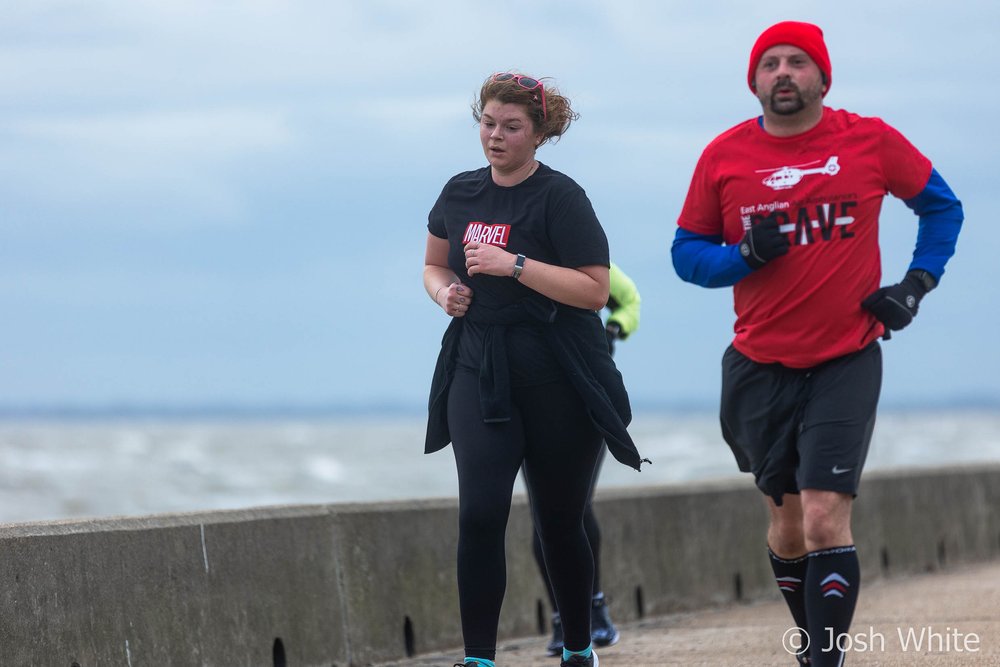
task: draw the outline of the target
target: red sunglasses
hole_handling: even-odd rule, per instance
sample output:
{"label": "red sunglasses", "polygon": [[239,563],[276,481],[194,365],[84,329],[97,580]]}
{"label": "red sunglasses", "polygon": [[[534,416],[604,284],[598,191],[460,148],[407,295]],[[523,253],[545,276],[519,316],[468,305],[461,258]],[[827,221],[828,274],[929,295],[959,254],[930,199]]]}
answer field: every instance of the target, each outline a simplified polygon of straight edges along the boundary
{"label": "red sunglasses", "polygon": [[524,89],[531,91],[539,88],[541,92],[541,100],[543,112],[543,120],[547,120],[547,115],[545,91],[543,84],[538,80],[531,77],[514,74],[515,73],[506,72],[493,75],[493,81],[502,82],[512,80]]}

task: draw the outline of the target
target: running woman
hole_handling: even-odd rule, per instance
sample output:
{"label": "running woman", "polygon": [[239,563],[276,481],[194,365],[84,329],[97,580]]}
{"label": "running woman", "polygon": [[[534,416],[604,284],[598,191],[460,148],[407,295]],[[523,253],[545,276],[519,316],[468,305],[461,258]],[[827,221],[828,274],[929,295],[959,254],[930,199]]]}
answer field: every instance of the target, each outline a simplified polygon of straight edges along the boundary
{"label": "running woman", "polygon": [[595,469],[604,441],[617,459],[637,469],[642,461],[626,429],[631,416],[627,393],[608,349],[604,327],[597,312],[607,303],[609,292],[609,254],[606,236],[583,189],[567,176],[535,160],[538,147],[563,135],[577,116],[566,97],[540,80],[514,72],[493,74],[483,83],[473,109],[488,166],[454,176],[448,181],[429,215],[423,284],[430,298],[453,319],[444,336],[431,390],[425,452],[437,451],[451,442],[459,478],[458,584],[466,666],[494,667],[498,622],[505,589],[505,536],[514,482],[522,465],[565,636],[562,665],[595,667],[599,661],[591,646],[590,619],[594,562],[582,522]]}
{"label": "running woman", "polygon": [[[842,652],[826,638],[848,632],[860,587],[859,563],[851,531],[851,511],[872,433],[881,384],[882,360],[879,339],[910,324],[923,297],[937,286],[952,255],[964,216],[958,199],[928,159],[885,121],[823,106],[832,82],[830,59],[821,28],[806,22],[781,22],[762,32],[751,50],[747,83],[762,105],[762,115],[731,128],[708,145],[697,164],[679,220],[671,255],[680,278],[707,287],[734,286],[735,337],[722,358],[721,426],[741,471],[752,473],[769,506],[768,559],[797,626],[805,631],[799,662],[817,667],[843,664]],[[902,200],[919,218],[913,258],[901,282],[882,287],[878,234],[880,206],[886,192]]]}

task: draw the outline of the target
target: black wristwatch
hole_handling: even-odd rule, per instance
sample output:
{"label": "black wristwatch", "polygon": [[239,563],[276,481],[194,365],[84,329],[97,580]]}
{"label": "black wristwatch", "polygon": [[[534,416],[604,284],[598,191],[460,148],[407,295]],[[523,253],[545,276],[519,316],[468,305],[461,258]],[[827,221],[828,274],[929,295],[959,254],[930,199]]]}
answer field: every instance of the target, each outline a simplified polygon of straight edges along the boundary
{"label": "black wristwatch", "polygon": [[925,292],[929,292],[937,286],[937,280],[932,274],[925,270],[918,269],[916,270],[909,271],[907,275],[915,277],[924,288]]}
{"label": "black wristwatch", "polygon": [[526,259],[526,256],[522,254],[518,254],[515,261],[513,269],[512,276],[515,280],[519,280],[521,274],[523,270]]}

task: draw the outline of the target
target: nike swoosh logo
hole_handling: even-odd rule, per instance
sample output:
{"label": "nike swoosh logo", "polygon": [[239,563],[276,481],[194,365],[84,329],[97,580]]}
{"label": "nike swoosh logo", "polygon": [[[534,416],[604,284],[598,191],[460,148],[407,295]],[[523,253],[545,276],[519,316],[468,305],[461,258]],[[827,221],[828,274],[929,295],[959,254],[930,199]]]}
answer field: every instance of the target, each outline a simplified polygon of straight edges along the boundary
{"label": "nike swoosh logo", "polygon": [[840,475],[848,472],[852,470],[854,468],[850,468],[842,469],[835,465],[832,469],[832,473],[835,475]]}

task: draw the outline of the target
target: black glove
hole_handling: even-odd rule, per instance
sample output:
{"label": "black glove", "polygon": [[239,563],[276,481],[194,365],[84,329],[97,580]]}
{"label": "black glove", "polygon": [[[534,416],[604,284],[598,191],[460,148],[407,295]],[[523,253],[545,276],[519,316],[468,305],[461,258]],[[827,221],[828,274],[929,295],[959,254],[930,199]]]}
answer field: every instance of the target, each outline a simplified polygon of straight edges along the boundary
{"label": "black glove", "polygon": [[605,329],[606,336],[610,354],[613,356],[615,349],[615,341],[621,338],[621,326],[616,322],[608,322]]}
{"label": "black glove", "polygon": [[917,313],[920,301],[935,285],[936,281],[927,271],[914,270],[907,273],[903,280],[898,284],[882,287],[863,300],[861,306],[868,310],[890,331],[900,330],[909,325]]}
{"label": "black glove", "polygon": [[785,234],[779,231],[778,220],[768,219],[751,227],[746,233],[739,246],[739,250],[742,257],[751,268],[756,270],[762,267],[768,262],[789,252],[790,244]]}

